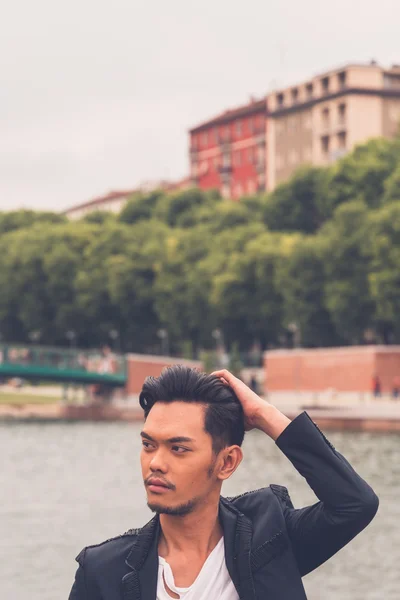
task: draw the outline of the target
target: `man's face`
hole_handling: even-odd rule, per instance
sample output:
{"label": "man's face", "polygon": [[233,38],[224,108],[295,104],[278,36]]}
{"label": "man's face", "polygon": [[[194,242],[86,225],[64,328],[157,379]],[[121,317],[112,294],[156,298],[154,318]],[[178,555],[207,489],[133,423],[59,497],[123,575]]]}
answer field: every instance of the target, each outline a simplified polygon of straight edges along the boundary
{"label": "man's face", "polygon": [[[218,495],[221,481],[212,473],[217,459],[212,450],[212,440],[210,435],[204,431],[205,406],[194,403],[175,401],[168,403],[157,402],[150,411],[141,434],[142,438],[141,464],[143,478],[146,488],[148,505],[154,512],[179,515],[188,514],[218,486]],[[163,484],[163,487],[156,484]]]}

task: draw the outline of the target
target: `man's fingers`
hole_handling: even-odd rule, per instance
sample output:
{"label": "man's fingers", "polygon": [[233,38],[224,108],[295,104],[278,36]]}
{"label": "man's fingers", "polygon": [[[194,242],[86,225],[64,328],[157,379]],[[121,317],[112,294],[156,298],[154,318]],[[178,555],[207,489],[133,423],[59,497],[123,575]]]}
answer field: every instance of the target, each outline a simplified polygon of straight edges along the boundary
{"label": "man's fingers", "polygon": [[234,380],[233,379],[234,376],[226,370],[225,369],[223,370],[216,371],[212,373],[211,374],[211,375],[217,377],[222,380],[229,384],[230,380]]}

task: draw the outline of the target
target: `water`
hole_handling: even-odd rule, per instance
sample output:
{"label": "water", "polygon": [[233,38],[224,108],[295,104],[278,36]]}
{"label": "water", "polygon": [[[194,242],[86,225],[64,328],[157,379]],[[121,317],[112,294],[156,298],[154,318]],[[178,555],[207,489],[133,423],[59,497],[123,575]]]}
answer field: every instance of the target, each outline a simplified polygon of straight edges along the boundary
{"label": "water", "polygon": [[[152,515],[147,508],[139,468],[139,424],[20,424],[0,425],[1,468],[0,473],[0,600],[62,600],[68,597],[76,567],[74,558],[83,546],[98,542],[145,523]],[[399,600],[400,593],[400,436],[387,434],[349,433],[330,433],[329,437],[337,449],[342,452],[374,488],[380,497],[380,509],[373,523],[349,545],[327,563],[304,579],[309,600]],[[257,430],[248,435],[244,445],[244,462],[232,479],[225,484],[224,495],[231,495],[273,483],[286,484],[296,507],[314,502],[315,498],[303,480],[269,438]]]}

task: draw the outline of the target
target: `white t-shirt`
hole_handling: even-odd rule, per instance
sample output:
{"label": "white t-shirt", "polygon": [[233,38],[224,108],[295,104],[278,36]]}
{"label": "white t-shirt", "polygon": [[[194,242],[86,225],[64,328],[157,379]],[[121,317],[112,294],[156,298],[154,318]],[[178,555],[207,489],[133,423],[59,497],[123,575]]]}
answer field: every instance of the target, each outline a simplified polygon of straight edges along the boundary
{"label": "white t-shirt", "polygon": [[171,597],[165,588],[164,579],[169,589],[180,597],[180,600],[240,600],[226,566],[225,559],[224,539],[223,536],[206,560],[199,574],[194,582],[190,587],[184,588],[180,588],[175,585],[173,574],[170,566],[163,558],[159,556],[159,563],[157,589],[157,600],[171,600]]}

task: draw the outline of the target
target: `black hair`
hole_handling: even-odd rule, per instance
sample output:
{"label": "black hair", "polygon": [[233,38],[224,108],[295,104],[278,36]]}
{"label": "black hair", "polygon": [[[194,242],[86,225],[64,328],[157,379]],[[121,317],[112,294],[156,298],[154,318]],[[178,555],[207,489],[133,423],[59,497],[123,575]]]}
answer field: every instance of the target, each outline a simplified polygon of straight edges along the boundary
{"label": "black hair", "polygon": [[232,445],[241,445],[244,438],[244,416],[241,404],[231,387],[223,383],[218,377],[207,374],[186,366],[177,364],[164,369],[159,377],[147,377],[143,385],[139,398],[140,404],[144,411],[145,419],[156,402],[168,403],[173,401],[194,402],[205,405],[204,429],[211,436],[213,451],[217,454],[225,447]]}

